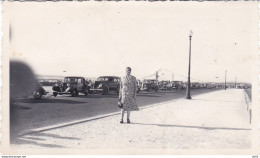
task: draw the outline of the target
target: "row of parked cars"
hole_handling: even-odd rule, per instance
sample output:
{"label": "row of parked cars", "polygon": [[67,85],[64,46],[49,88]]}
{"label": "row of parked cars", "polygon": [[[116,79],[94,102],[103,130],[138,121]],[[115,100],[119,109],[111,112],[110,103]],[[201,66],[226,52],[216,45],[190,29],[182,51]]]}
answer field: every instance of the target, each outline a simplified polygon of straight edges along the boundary
{"label": "row of parked cars", "polygon": [[[71,96],[78,96],[80,93],[86,95],[94,93],[100,93],[103,95],[107,94],[107,93],[112,91],[118,94],[119,93],[120,83],[120,77],[114,76],[100,76],[94,83],[84,79],[86,78],[75,76],[68,76],[70,77],[65,77],[63,82],[59,83],[58,81],[52,88],[53,92],[53,96],[55,96],[65,94],[71,94]],[[159,90],[180,90],[186,88],[185,84],[181,81],[164,81],[158,82],[157,80],[153,79],[146,79],[142,81],[141,80],[137,80],[137,92],[144,91],[153,91],[157,92]]]}
{"label": "row of parked cars", "polygon": [[[101,76],[94,82],[87,80],[83,77],[75,76],[67,76],[69,77],[65,77],[63,81],[58,81],[52,86],[53,94],[54,98],[58,95],[69,94],[74,97],[79,95],[80,94],[86,95],[95,93],[99,93],[103,95],[107,94],[107,93],[112,91],[118,94],[119,93],[120,83],[120,77],[114,76]],[[146,79],[142,81],[141,80],[137,80],[137,92],[144,91],[154,91],[156,92],[160,90],[181,90],[186,88],[187,87],[187,83],[180,81],[158,81],[154,79]],[[193,82],[195,83],[191,83],[191,88],[213,88],[214,86],[215,85],[204,83],[199,83]],[[42,96],[46,94],[46,92],[42,87],[41,90],[36,93],[35,98],[39,100]]]}

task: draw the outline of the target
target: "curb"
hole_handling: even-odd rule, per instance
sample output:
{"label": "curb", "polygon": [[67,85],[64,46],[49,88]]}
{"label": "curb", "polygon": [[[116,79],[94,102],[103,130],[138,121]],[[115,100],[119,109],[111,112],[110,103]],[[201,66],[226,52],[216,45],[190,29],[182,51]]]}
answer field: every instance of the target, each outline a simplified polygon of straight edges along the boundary
{"label": "curb", "polygon": [[249,111],[249,122],[251,125],[252,115],[251,102],[248,95],[245,91],[246,90],[243,90],[245,99],[245,101],[247,108],[246,106],[248,113]]}

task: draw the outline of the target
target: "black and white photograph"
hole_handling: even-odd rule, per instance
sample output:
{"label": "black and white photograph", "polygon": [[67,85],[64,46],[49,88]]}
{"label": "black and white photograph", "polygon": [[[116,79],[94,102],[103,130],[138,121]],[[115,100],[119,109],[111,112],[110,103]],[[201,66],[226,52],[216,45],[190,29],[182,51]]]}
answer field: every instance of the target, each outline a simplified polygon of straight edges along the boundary
{"label": "black and white photograph", "polygon": [[259,154],[260,141],[259,128],[260,117],[259,98],[259,83],[258,12],[258,2],[252,2],[143,2],[139,1],[123,2],[94,1],[72,2],[18,2],[4,1],[3,6],[3,41],[2,68],[3,72],[2,109],[2,145],[2,154],[42,155],[51,154],[121,154],[211,154],[215,155],[224,154]]}

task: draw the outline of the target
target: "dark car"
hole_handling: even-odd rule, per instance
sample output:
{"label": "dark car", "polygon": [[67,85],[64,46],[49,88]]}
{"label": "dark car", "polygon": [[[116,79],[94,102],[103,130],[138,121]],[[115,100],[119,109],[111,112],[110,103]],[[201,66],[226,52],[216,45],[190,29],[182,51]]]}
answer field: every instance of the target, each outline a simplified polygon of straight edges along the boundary
{"label": "dark car", "polygon": [[142,84],[141,80],[137,79],[136,83],[137,81],[137,92],[138,94],[141,90],[143,82]]}
{"label": "dark car", "polygon": [[52,88],[53,92],[53,96],[56,97],[59,93],[60,95],[65,94],[71,94],[72,97],[77,96],[80,94],[78,93],[83,93],[84,95],[88,95],[90,88],[86,83],[86,82],[85,78],[76,76],[69,76],[71,77],[66,77],[64,78],[64,82],[59,84],[60,83],[55,84]]}
{"label": "dark car", "polygon": [[177,90],[181,90],[185,88],[185,84],[181,81],[171,81],[172,87],[172,89]]}
{"label": "dark car", "polygon": [[159,83],[158,81],[158,86],[160,90],[171,90],[172,89],[172,85],[170,81],[160,81]]}
{"label": "dark car", "polygon": [[146,79],[143,81],[142,90],[146,91],[150,92],[148,91],[154,90],[156,93],[159,89],[158,85],[158,81],[154,79]]}
{"label": "dark car", "polygon": [[90,88],[91,93],[100,92],[101,92],[102,95],[106,94],[111,91],[113,91],[117,93],[118,94],[119,94],[120,82],[120,77],[114,76],[101,76],[96,80],[98,81],[95,81],[94,85],[91,90]]}

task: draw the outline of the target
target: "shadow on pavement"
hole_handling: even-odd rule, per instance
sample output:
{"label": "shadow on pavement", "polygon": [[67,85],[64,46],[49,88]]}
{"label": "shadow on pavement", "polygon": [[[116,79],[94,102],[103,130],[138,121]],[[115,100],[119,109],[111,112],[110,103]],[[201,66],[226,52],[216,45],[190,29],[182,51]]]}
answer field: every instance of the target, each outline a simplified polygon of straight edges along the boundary
{"label": "shadow on pavement", "polygon": [[36,100],[32,98],[27,98],[29,99],[25,98],[27,99],[16,99],[15,102],[18,103],[32,103],[36,104],[41,103],[57,103],[72,104],[77,104],[88,103],[86,102],[76,101],[64,99],[53,98],[53,99],[48,98],[47,100],[47,98],[43,98],[39,100]]}
{"label": "shadow on pavement", "polygon": [[240,101],[225,100],[219,100],[205,99],[191,99],[194,100],[198,100],[207,101],[211,101],[224,102],[242,102]]}
{"label": "shadow on pavement", "polygon": [[108,94],[104,95],[98,94],[90,94],[86,96],[82,95],[76,97],[83,98],[118,98],[118,95],[116,94]]}
{"label": "shadow on pavement", "polygon": [[39,132],[38,133],[34,133],[29,136],[43,137],[50,137],[59,139],[63,139],[76,140],[81,140],[78,138],[70,137],[66,137],[54,134],[47,133],[43,133]]}
{"label": "shadow on pavement", "polygon": [[11,144],[18,144],[16,145],[25,144],[29,144],[41,147],[56,148],[64,148],[64,146],[57,145],[51,144],[47,144],[36,142],[38,141],[27,140],[27,138],[18,138],[16,139],[12,141],[11,140]]}
{"label": "shadow on pavement", "polygon": [[213,127],[197,126],[193,126],[181,125],[177,125],[161,124],[154,124],[138,123],[132,123],[131,121],[131,124],[144,125],[153,125],[163,127],[174,127],[189,128],[195,128],[209,130],[250,130],[252,129],[244,128],[236,128],[220,127]]}
{"label": "shadow on pavement", "polygon": [[14,108],[17,110],[28,110],[32,109],[32,108],[24,106],[19,105],[15,105]]}
{"label": "shadow on pavement", "polygon": [[137,96],[148,97],[162,97],[159,95],[155,95],[143,94],[137,94]]}
{"label": "shadow on pavement", "polygon": [[50,139],[60,139],[77,140],[81,140],[78,138],[70,137],[66,137],[54,134],[47,133],[43,133],[39,132],[38,133],[34,133],[30,135],[19,136],[15,137],[16,138],[11,141],[12,144],[18,144],[16,145],[23,144],[30,144],[42,147],[57,148],[64,148],[64,146],[57,145],[51,144],[40,143],[40,141],[42,141]]}

